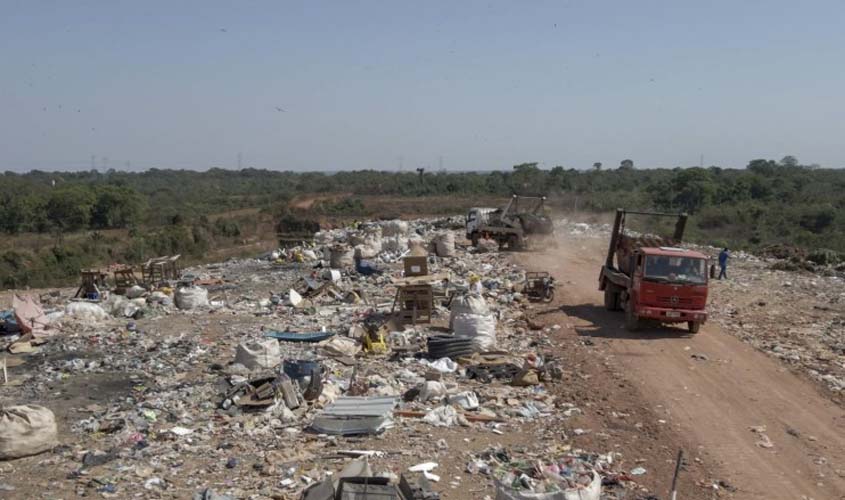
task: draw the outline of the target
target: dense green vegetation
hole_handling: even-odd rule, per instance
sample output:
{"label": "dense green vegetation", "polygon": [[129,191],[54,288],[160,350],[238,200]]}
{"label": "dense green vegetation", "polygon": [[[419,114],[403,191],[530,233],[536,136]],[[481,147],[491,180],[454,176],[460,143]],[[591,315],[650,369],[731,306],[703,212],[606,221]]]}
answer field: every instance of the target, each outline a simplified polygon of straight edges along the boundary
{"label": "dense green vegetation", "polygon": [[[109,171],[4,173],[0,185],[0,230],[13,239],[24,233],[48,234],[50,244],[32,248],[11,248],[0,254],[0,281],[5,287],[48,283],[52,279],[72,278],[80,267],[109,261],[136,262],[155,255],[179,253],[198,258],[215,246],[238,239],[250,218],[213,218],[218,214],[246,208],[259,208],[287,226],[300,224],[288,204],[296,195],[342,193],[349,195],[313,204],[308,216],[364,215],[366,198],[375,195],[406,197],[453,195],[464,200],[475,195],[547,195],[552,206],[564,210],[608,211],[618,207],[691,212],[690,236],[705,243],[752,249],[777,243],[799,246],[808,250],[829,249],[845,253],[845,171],[801,165],[794,157],[779,160],[752,160],[745,169],[699,168],[635,169],[632,160],[625,160],[616,169],[602,169],[598,163],[590,172],[564,168],[540,169],[536,163],[523,163],[506,172],[450,173],[392,173],[373,170],[331,173],[296,173],[248,169],[237,171],[215,169],[205,172],[154,169],[140,173]],[[107,236],[102,232],[116,229],[124,232]]]}

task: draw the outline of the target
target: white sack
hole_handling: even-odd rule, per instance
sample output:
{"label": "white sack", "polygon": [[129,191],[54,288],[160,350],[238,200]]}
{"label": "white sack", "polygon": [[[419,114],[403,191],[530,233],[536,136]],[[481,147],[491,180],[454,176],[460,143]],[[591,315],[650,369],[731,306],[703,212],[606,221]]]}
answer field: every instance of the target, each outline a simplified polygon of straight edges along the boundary
{"label": "white sack", "polygon": [[496,344],[496,328],[497,322],[494,314],[483,314],[461,313],[454,316],[452,320],[452,326],[455,336],[472,338],[472,349],[476,352],[492,350]]}
{"label": "white sack", "polygon": [[58,445],[57,434],[57,427],[53,412],[46,407],[35,405],[23,405],[0,408],[0,460],[13,459],[37,454],[48,450]]}
{"label": "white sack", "polygon": [[72,302],[67,305],[66,310],[66,314],[87,323],[95,323],[106,319],[110,316],[100,305],[87,302]]}
{"label": "white sack", "polygon": [[344,246],[333,246],[330,251],[330,267],[337,269],[354,266],[354,251],[352,248]]}
{"label": "white sack", "polygon": [[439,233],[433,238],[433,243],[436,255],[440,257],[455,257],[455,237],[454,233],[450,231],[445,232]]}
{"label": "white sack", "polygon": [[265,339],[260,341],[240,343],[237,347],[235,359],[235,363],[239,363],[251,370],[262,368],[271,369],[278,365],[281,361],[281,351],[278,341],[274,339]]}
{"label": "white sack", "polygon": [[195,286],[179,288],[175,293],[175,304],[179,309],[188,310],[209,305],[208,298],[208,291],[204,288]]}

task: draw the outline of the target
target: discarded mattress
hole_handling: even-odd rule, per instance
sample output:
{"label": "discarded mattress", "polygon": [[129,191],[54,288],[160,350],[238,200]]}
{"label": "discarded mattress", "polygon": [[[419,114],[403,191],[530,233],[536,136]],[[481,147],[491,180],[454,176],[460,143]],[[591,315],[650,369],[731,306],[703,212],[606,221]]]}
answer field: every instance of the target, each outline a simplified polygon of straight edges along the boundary
{"label": "discarded mattress", "polygon": [[396,404],[396,397],[389,396],[381,397],[341,397],[336,400],[315,417],[310,429],[318,433],[334,435],[349,435],[378,434],[393,426],[392,411]]}

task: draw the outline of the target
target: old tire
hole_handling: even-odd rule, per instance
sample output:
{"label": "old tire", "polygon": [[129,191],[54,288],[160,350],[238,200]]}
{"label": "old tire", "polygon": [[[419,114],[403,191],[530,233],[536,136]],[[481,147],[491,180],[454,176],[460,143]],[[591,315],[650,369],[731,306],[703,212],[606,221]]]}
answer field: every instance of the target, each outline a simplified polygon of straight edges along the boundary
{"label": "old tire", "polygon": [[633,305],[631,301],[629,300],[626,305],[625,312],[625,326],[627,330],[632,332],[640,330],[640,321],[639,317],[635,314]]}
{"label": "old tire", "polygon": [[613,290],[608,286],[604,291],[604,305],[607,311],[615,311],[619,309],[619,293]]}
{"label": "old tire", "polygon": [[691,321],[689,322],[688,323],[688,330],[691,334],[695,334],[699,332],[701,326],[701,322],[695,322]]}

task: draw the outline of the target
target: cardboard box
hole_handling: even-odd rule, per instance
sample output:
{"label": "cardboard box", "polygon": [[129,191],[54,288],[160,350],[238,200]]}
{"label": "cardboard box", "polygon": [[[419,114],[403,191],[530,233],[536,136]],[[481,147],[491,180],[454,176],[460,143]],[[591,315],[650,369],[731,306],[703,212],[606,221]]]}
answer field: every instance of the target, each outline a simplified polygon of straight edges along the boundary
{"label": "cardboard box", "polygon": [[428,274],[428,259],[424,256],[408,256],[403,258],[404,266],[404,274],[406,277],[413,276],[423,276]]}

